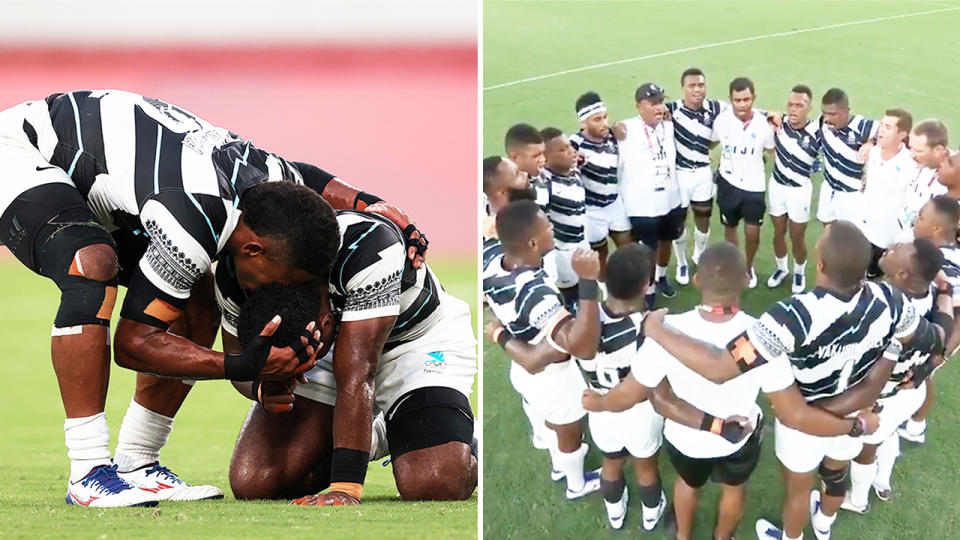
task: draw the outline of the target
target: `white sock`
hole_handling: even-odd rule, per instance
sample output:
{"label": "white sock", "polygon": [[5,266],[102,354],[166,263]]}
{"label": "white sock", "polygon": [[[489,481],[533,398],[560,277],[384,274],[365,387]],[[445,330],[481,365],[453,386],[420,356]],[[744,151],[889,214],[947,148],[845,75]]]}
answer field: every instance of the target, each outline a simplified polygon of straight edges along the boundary
{"label": "white sock", "polygon": [[120,472],[128,472],[158,461],[160,449],[166,444],[173,425],[174,419],[149,410],[132,399],[120,428],[114,460]]}
{"label": "white sock", "polygon": [[924,432],[926,428],[926,420],[916,421],[911,418],[907,420],[906,425],[906,431],[913,435],[918,435]]}
{"label": "white sock", "polygon": [[674,240],[672,244],[678,267],[687,265],[687,232],[686,228],[678,239]]}
{"label": "white sock", "polygon": [[816,528],[822,531],[826,531],[831,529],[832,525],[836,518],[836,514],[829,517],[822,513],[822,507],[812,516],[812,525]]}
{"label": "white sock", "polygon": [[521,399],[522,407],[531,425],[532,431],[535,438],[545,440],[551,442],[551,446],[556,447],[556,437],[555,432],[546,427],[544,419],[526,400]]}
{"label": "white sock", "polygon": [[786,273],[788,269],[788,264],[787,257],[786,256],[782,257],[775,257],[776,268]]}
{"label": "white sock", "polygon": [[64,420],[65,443],[68,449],[68,456],[71,462],[70,482],[80,481],[93,468],[100,465],[107,465],[111,464],[109,446],[110,436],[105,411],[92,416],[77,418],[68,418]]}
{"label": "white sock", "polygon": [[850,501],[858,507],[862,507],[868,504],[869,491],[877,472],[877,462],[867,465],[852,461],[850,465],[850,469],[851,487],[849,495]]}
{"label": "white sock", "polygon": [[698,228],[694,228],[694,239],[695,247],[694,245],[695,252],[699,253],[706,249],[709,239],[710,234],[709,229],[705,232],[701,232]]}
{"label": "white sock", "polygon": [[579,449],[571,453],[557,452],[555,456],[554,461],[558,470],[564,472],[566,479],[567,489],[574,491],[582,490],[585,482],[583,469],[585,457],[587,453],[587,445],[583,443]]}
{"label": "white sock", "polygon": [[900,454],[900,436],[895,433],[882,443],[878,449],[876,457],[877,468],[876,475],[873,481],[873,485],[881,489],[890,489],[892,473],[895,463]]}
{"label": "white sock", "polygon": [[800,535],[794,538],[787,536],[785,532],[782,536],[783,540],[802,540],[803,538],[803,534],[801,531]]}
{"label": "white sock", "polygon": [[794,268],[794,273],[800,274],[804,274],[805,272],[806,261],[802,263],[796,263],[795,261]]}
{"label": "white sock", "polygon": [[656,267],[656,273],[655,278],[658,282],[660,278],[665,276],[667,272],[667,267],[658,265]]}

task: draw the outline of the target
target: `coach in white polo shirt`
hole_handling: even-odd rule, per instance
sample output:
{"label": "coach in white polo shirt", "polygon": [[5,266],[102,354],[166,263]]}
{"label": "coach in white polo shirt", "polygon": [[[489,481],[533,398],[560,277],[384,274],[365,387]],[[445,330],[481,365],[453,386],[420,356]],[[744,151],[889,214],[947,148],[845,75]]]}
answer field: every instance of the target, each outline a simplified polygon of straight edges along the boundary
{"label": "coach in white polo shirt", "polygon": [[[635,97],[638,115],[618,124],[619,154],[618,176],[621,196],[626,213],[631,223],[634,238],[656,252],[656,290],[666,297],[673,297],[676,293],[666,276],[666,268],[669,262],[672,241],[678,239],[684,227],[684,213],[680,203],[680,195],[676,179],[676,152],[673,123],[664,119],[666,110],[663,105],[664,89],[653,83],[644,83],[636,90]],[[652,299],[652,291],[648,291],[648,299]]]}
{"label": "coach in white polo shirt", "polygon": [[920,169],[910,151],[904,143],[912,127],[912,115],[901,109],[889,109],[880,122],[877,138],[877,145],[869,150],[864,173],[862,199],[863,211],[856,223],[872,246],[872,259],[866,275],[871,279],[883,274],[879,264],[879,259],[887,248],[893,244],[900,229],[898,215],[904,204],[907,187],[917,176]]}
{"label": "coach in white polo shirt", "polygon": [[744,220],[745,252],[750,279],[747,287],[754,288],[758,280],[752,264],[759,244],[760,230],[766,210],[765,195],[766,184],[764,162],[764,152],[773,156],[774,142],[774,132],[765,115],[754,110],[753,105],[756,96],[753,81],[744,77],[739,77],[730,82],[729,89],[732,107],[722,112],[714,122],[711,138],[721,144],[721,159],[717,174],[717,203],[725,229],[725,240],[738,246],[737,230],[740,220]]}

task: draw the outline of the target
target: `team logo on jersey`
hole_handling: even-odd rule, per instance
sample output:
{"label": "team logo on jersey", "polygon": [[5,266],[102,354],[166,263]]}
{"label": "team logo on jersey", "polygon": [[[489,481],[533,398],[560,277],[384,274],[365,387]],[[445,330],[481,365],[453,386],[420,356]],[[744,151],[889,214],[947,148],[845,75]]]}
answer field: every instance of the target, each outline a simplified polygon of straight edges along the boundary
{"label": "team logo on jersey", "polygon": [[856,134],[851,131],[848,134],[847,138],[849,143],[852,144],[856,142]]}
{"label": "team logo on jersey", "polygon": [[804,136],[801,141],[800,145],[802,149],[806,150],[809,149],[810,145],[810,137],[808,136]]}
{"label": "team logo on jersey", "polygon": [[446,362],[444,358],[443,352],[432,352],[428,353],[429,359],[425,360],[424,365],[425,363],[424,373],[440,373],[446,368]]}

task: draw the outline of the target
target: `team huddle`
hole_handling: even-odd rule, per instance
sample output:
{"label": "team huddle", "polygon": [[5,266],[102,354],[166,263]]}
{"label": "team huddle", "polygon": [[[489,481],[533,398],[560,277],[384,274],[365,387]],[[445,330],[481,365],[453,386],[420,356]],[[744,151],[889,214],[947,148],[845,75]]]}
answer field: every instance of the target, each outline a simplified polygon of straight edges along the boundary
{"label": "team huddle", "polygon": [[[24,265],[57,284],[62,295],[51,333],[52,358],[66,414],[64,433],[71,465],[65,502],[92,507],[154,506],[161,500],[222,499],[220,487],[190,485],[160,463],[159,454],[172,431],[173,419],[197,379],[229,379],[241,394],[253,400],[234,450],[228,477],[237,499],[292,499],[299,505],[359,505],[369,461],[390,455],[398,492],[406,500],[462,500],[474,493],[478,472],[470,396],[476,368],[476,347],[467,303],[448,295],[423,258],[428,242],[406,214],[377,197],[354,188],[312,164],[286,160],[173,104],[127,92],[101,90],[60,93],[0,111],[0,161],[5,166],[0,201],[0,239]],[[122,423],[114,456],[104,410],[112,352],[118,365],[138,371],[136,391]],[[119,284],[128,288],[112,340],[109,328]],[[222,330],[223,352],[212,350],[218,327]]]}
{"label": "team huddle", "polygon": [[[633,462],[644,530],[653,530],[663,518],[676,539],[690,539],[699,490],[709,479],[723,488],[713,538],[732,539],[744,510],[745,485],[758,464],[766,419],[756,400],[761,390],[773,404],[775,452],[783,470],[784,499],[780,519],[756,521],[758,539],[799,539],[809,518],[816,538],[828,539],[839,509],[867,514],[871,486],[879,499],[888,500],[901,437],[923,443],[933,392],[933,374],[960,345],[960,245],[960,157],[947,149],[947,128],[936,119],[916,123],[903,109],[889,109],[879,121],[852,114],[846,93],[836,87],[822,94],[820,119],[810,119],[812,89],[798,84],[789,92],[786,114],[754,109],[754,82],[740,76],[729,83],[729,102],[707,98],[704,73],[692,67],[681,74],[682,99],[667,103],[661,86],[645,82],[634,94],[638,116],[611,124],[600,96],[588,91],[574,102],[580,130],[568,137],[559,129],[516,124],[505,135],[505,154],[483,160],[483,291],[492,315],[486,331],[511,359],[509,375],[533,431],[533,446],[550,451],[553,481],[565,479],[568,500],[600,490],[611,527],[622,528],[629,504],[623,469],[628,458]],[[758,284],[754,263],[766,214],[774,224],[775,269],[765,284],[772,289],[789,282],[793,294],[754,317],[740,310],[740,296]],[[670,315],[653,309],[657,292],[668,299],[677,293],[666,272],[672,254],[676,259],[675,284],[697,286],[701,303],[688,312]],[[817,194],[817,218],[825,227],[816,243],[815,282],[807,289],[805,232],[814,195],[810,176],[822,166],[824,180]],[[661,445],[678,475],[671,499],[662,490],[658,465]],[[585,472],[584,416],[593,445],[604,454],[601,470]],[[714,197],[726,242],[708,244]],[[685,223],[689,208],[693,214],[693,252],[688,259]],[[719,162],[714,171],[709,153],[719,145]],[[792,244],[793,268],[788,265],[787,236]],[[739,222],[743,221],[744,250],[739,249]]]}

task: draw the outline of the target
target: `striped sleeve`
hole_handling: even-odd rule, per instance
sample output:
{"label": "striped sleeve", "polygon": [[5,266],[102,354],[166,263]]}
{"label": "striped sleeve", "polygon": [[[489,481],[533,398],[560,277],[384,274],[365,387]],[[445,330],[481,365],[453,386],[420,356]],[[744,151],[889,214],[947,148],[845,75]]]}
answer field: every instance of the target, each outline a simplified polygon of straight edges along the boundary
{"label": "striped sleeve", "polygon": [[363,221],[351,225],[344,231],[340,253],[331,273],[331,283],[345,299],[341,322],[362,320],[400,315],[401,278],[406,260],[404,245],[395,229],[383,223]]}

